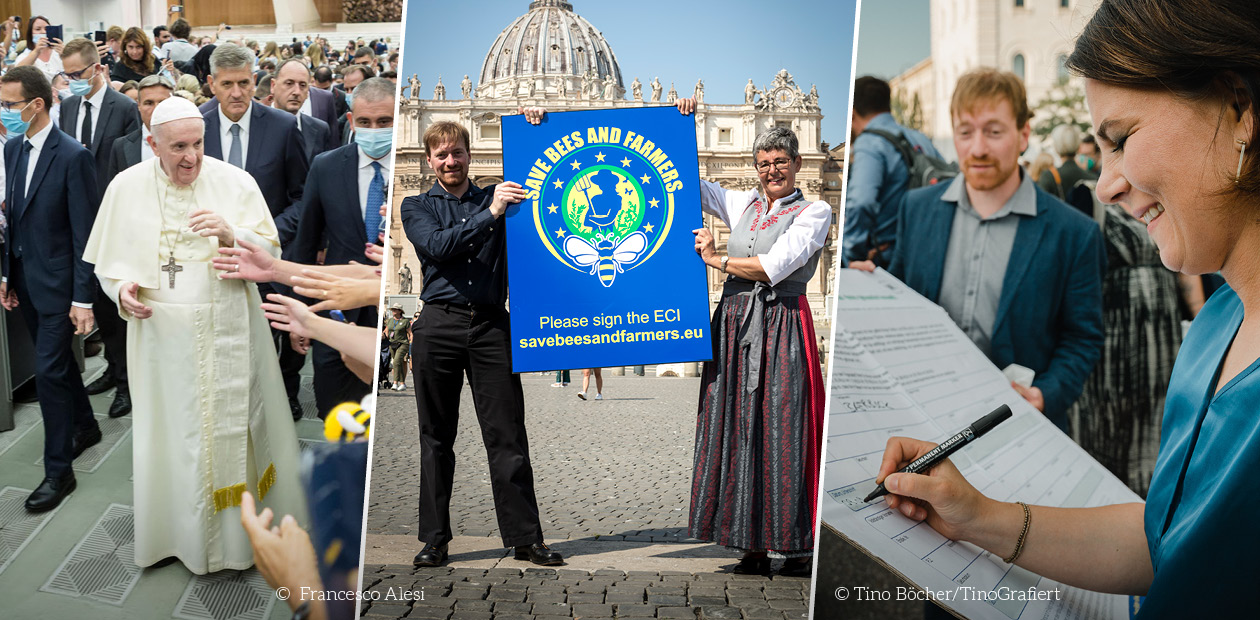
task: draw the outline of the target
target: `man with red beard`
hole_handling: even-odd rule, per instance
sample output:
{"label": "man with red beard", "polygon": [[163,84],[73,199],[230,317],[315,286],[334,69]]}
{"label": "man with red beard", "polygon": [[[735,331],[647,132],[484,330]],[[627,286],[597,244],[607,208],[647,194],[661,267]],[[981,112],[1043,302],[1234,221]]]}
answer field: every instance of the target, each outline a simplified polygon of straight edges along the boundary
{"label": "man with red beard", "polygon": [[[467,375],[488,456],[496,512],[503,546],[515,548],[515,558],[546,566],[562,565],[563,557],[544,545],[529,455],[521,379],[511,369],[507,300],[506,239],[502,217],[508,206],[526,198],[523,186],[510,181],[483,189],[471,183],[468,176],[471,159],[469,134],[462,125],[445,121],[432,124],[423,135],[427,161],[438,180],[427,193],[405,198],[399,207],[405,234],[414,247],[423,267],[422,312],[412,326],[413,383],[417,404],[421,445],[421,469],[418,539],[425,544],[412,563],[419,568],[445,565],[452,534],[449,511],[455,466],[454,444],[458,427],[459,403],[464,379]],[[533,109],[525,115],[536,125],[541,119],[541,110]]]}
{"label": "man with red beard", "polygon": [[919,293],[941,306],[999,369],[1017,363],[1036,372],[1031,387],[1011,384],[1025,399],[1066,432],[1068,408],[1075,402],[1101,353],[1103,334],[1101,284],[1107,260],[1100,230],[1094,222],[1039,188],[1018,163],[1019,154],[1028,147],[1031,114],[1022,82],[1012,73],[980,68],[961,76],[951,101],[952,125],[961,174],[950,182],[911,191],[900,206],[898,240],[889,271]]}

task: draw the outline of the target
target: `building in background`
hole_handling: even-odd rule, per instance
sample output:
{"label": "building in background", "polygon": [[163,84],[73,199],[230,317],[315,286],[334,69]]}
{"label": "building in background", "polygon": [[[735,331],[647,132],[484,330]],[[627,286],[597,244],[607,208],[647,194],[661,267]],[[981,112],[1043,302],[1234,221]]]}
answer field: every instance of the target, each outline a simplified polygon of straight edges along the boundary
{"label": "building in background", "polygon": [[[427,190],[436,180],[426,163],[421,139],[425,129],[437,121],[454,121],[464,126],[472,136],[470,180],[480,187],[503,181],[501,116],[516,113],[519,106],[544,106],[550,111],[671,105],[675,97],[697,97],[696,124],[700,177],[736,190],[760,187],[751,159],[753,141],[760,132],[777,125],[791,128],[798,135],[803,165],[796,182],[807,198],[826,200],[833,208],[832,232],[807,293],[819,336],[830,334],[830,302],[836,258],[839,252],[839,215],[844,146],[831,147],[821,140],[822,113],[815,88],[804,91],[785,68],[757,86],[750,79],[743,102],[728,104],[704,102],[702,84],[669,82],[671,76],[623,76],[613,49],[598,30],[574,11],[571,3],[561,0],[534,0],[527,13],[511,21],[489,48],[479,76],[441,76],[438,83],[426,87],[414,78],[401,80],[402,97],[396,141],[395,187],[390,227],[390,269],[386,294],[400,292],[402,266],[409,266],[416,280],[411,292],[420,291],[420,263],[402,231],[398,206],[403,198]],[[722,223],[705,216],[706,225],[714,231],[719,253],[724,252],[728,231]],[[708,270],[711,311],[720,298],[722,282],[715,271]]]}

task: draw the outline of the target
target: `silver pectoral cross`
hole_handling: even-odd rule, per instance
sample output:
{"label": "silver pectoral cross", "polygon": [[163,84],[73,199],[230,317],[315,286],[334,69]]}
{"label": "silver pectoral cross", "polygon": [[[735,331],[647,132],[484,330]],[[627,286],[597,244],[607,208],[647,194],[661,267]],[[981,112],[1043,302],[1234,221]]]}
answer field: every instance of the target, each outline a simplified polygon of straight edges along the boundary
{"label": "silver pectoral cross", "polygon": [[183,267],[176,264],[173,255],[168,257],[168,262],[159,269],[169,274],[169,287],[173,289],[175,286],[175,280],[177,272],[183,271]]}

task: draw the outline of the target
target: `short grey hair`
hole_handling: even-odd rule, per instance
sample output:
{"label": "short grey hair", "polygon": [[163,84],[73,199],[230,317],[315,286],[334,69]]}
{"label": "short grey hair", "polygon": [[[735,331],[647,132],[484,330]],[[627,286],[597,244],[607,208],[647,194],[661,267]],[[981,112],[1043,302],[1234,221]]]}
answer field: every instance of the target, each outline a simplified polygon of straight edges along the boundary
{"label": "short grey hair", "polygon": [[1081,132],[1072,124],[1067,123],[1056,126],[1051,132],[1050,137],[1053,148],[1061,157],[1068,158],[1075,156],[1081,143]]}
{"label": "short grey hair", "polygon": [[799,156],[799,140],[792,130],[782,127],[773,127],[763,132],[756,137],[753,147],[754,157],[757,153],[777,150],[785,152],[793,161]]}
{"label": "short grey hair", "polygon": [[165,76],[156,74],[144,77],[137,85],[138,91],[148,88],[158,86],[164,87],[173,92],[177,89],[171,79]]}
{"label": "short grey hair", "polygon": [[375,102],[386,100],[394,100],[397,88],[394,83],[386,78],[375,77],[362,81],[353,91],[354,99],[353,97],[354,104],[360,101]]}
{"label": "short grey hair", "polygon": [[254,56],[253,52],[244,47],[228,43],[216,46],[210,57],[210,69],[211,75],[217,75],[220,69],[241,69],[252,70]]}

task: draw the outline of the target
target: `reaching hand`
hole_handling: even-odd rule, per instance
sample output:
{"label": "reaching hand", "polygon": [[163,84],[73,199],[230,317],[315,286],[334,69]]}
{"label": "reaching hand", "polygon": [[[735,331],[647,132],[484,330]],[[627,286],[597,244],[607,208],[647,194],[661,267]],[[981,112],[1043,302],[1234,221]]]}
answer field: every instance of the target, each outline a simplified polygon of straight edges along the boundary
{"label": "reaching hand", "polygon": [[304,269],[302,277],[296,276],[292,279],[294,286],[293,291],[300,295],[320,300],[316,305],[310,307],[311,313],[335,309],[345,310],[374,305],[379,301],[380,285],[380,278],[358,279],[337,276],[311,269]]}
{"label": "reaching hand", "polygon": [[311,312],[307,306],[298,301],[286,296],[272,293],[266,296],[271,303],[265,303],[261,306],[270,325],[274,328],[309,339],[314,339],[314,335],[307,322],[317,320],[325,320]]}
{"label": "reaching hand", "polygon": [[274,281],[276,276],[274,269],[276,260],[272,255],[261,247],[246,241],[240,240],[237,247],[218,248],[220,256],[213,259],[212,263],[215,268],[227,273],[220,274],[223,279],[240,279],[258,283]]}
{"label": "reaching hand", "polygon": [[191,230],[203,237],[217,236],[221,247],[230,247],[235,245],[234,233],[230,224],[220,215],[208,209],[198,209],[190,214],[190,222]]}
{"label": "reaching hand", "polygon": [[377,264],[383,264],[384,258],[385,258],[383,246],[370,243],[366,244],[365,255],[366,257]]}
{"label": "reaching hand", "polygon": [[241,523],[249,538],[253,549],[256,568],[272,588],[286,588],[290,593],[288,601],[291,608],[296,609],[304,599],[300,595],[304,587],[313,590],[322,590],[315,551],[308,535],[297,523],[293,516],[285,515],[278,526],[271,526],[275,515],[270,508],[264,508],[261,513],[256,513],[255,500],[249,492],[243,492],[241,502]]}
{"label": "reaching hand", "polygon": [[146,319],[151,317],[153,312],[151,308],[142,304],[138,299],[139,284],[132,282],[127,282],[123,284],[119,297],[120,305],[130,314],[137,319]]}
{"label": "reaching hand", "polygon": [[310,349],[310,341],[306,338],[299,336],[296,334],[290,333],[290,345],[293,350],[302,355],[306,355]]}
{"label": "reaching hand", "polygon": [[1026,387],[1011,381],[1011,386],[1028,402],[1038,410],[1044,413],[1045,407],[1044,395],[1040,389],[1036,387]]}
{"label": "reaching hand", "polygon": [[848,264],[848,268],[854,269],[867,272],[874,272],[876,266],[873,261],[865,260],[863,261],[852,261]]}

